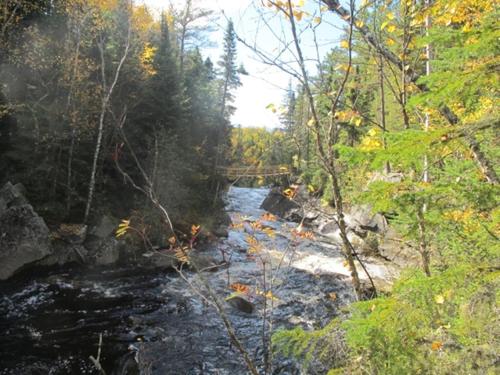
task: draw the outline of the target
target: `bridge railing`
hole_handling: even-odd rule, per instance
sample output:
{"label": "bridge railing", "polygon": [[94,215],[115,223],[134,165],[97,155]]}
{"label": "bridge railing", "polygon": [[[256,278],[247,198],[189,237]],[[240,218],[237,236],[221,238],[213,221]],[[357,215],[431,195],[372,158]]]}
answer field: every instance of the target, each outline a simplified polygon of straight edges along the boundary
{"label": "bridge railing", "polygon": [[288,175],[291,174],[290,168],[286,166],[279,165],[277,166],[264,166],[260,167],[248,166],[241,166],[235,167],[231,166],[217,167],[217,172],[221,175],[229,177],[259,177]]}

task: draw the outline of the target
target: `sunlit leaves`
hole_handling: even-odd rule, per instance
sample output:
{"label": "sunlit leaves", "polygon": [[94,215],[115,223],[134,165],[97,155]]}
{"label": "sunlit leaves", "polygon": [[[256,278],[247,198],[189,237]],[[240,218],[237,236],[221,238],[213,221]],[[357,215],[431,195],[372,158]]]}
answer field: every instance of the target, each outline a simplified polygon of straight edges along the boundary
{"label": "sunlit leaves", "polygon": [[263,245],[253,236],[249,235],[246,236],[246,241],[249,246],[248,251],[249,254],[256,254],[261,253],[263,249]]}
{"label": "sunlit leaves", "polygon": [[247,285],[239,283],[234,283],[230,285],[230,287],[231,289],[238,293],[247,294],[249,294],[250,290],[250,287]]}
{"label": "sunlit leaves", "polygon": [[265,221],[276,221],[277,219],[278,218],[274,215],[268,212],[265,212],[261,217],[262,220]]}
{"label": "sunlit leaves", "polygon": [[283,194],[285,197],[291,200],[296,196],[297,192],[297,188],[292,186],[285,189],[284,188]]}
{"label": "sunlit leaves", "polygon": [[190,259],[189,254],[191,251],[191,249],[189,247],[185,246],[180,246],[174,249],[174,254],[176,258],[179,262],[188,264],[190,263]]}
{"label": "sunlit leaves", "polygon": [[443,343],[440,341],[436,341],[432,342],[431,346],[431,350],[433,351],[437,351],[441,349],[443,347]]}
{"label": "sunlit leaves", "polygon": [[130,220],[124,220],[126,219],[122,220],[118,227],[118,228],[115,233],[115,234],[117,238],[120,237],[124,236],[128,231],[130,228]]}
{"label": "sunlit leaves", "polygon": [[199,234],[201,226],[199,225],[194,225],[194,223],[191,227],[191,228],[190,232],[192,236],[195,236]]}
{"label": "sunlit leaves", "polygon": [[143,68],[148,75],[152,75],[156,74],[156,71],[153,66],[153,62],[155,54],[157,50],[157,47],[153,46],[149,43],[146,43],[142,52],[140,56],[140,60],[143,67]]}
{"label": "sunlit leaves", "polygon": [[368,132],[366,136],[362,138],[359,148],[364,151],[372,151],[380,149],[383,147],[383,143],[381,139],[379,130],[375,128],[371,128]]}

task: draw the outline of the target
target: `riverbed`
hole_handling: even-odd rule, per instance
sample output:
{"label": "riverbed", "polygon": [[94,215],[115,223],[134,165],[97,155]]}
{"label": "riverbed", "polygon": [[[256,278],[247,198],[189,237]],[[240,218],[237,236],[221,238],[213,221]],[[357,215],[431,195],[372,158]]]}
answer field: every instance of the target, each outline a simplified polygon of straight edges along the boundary
{"label": "riverbed", "polygon": [[[108,374],[223,374],[246,374],[246,369],[239,353],[230,342],[219,314],[212,305],[209,294],[196,274],[187,269],[181,277],[176,271],[156,271],[115,267],[111,268],[72,268],[44,270],[29,276],[23,275],[0,285],[0,341],[0,374],[99,374],[88,356],[97,356],[100,334],[102,338],[100,362]],[[275,218],[259,208],[269,189],[233,188],[227,194],[227,210],[233,222],[227,239],[220,239],[203,252],[202,257],[222,266],[209,268],[203,275],[220,300],[239,339],[259,368],[264,366],[265,341],[262,332],[269,329],[290,328],[298,325],[306,329],[322,327],[344,306],[355,299],[349,280],[349,274],[337,244],[323,241],[292,223]],[[298,374],[302,371],[299,364],[275,356],[273,374]],[[234,301],[224,301],[236,292],[252,306],[251,314],[234,307]],[[382,277],[386,271],[382,264],[368,263],[371,274]]]}

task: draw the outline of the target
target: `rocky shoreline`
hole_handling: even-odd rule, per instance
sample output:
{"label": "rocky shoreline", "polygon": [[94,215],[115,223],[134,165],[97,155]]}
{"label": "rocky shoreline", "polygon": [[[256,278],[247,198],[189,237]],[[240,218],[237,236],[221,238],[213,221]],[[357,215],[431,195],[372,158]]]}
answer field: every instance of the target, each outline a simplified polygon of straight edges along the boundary
{"label": "rocky shoreline", "polygon": [[[27,199],[25,189],[22,184],[14,184],[7,182],[0,191],[0,265],[0,281],[9,279],[15,275],[40,267],[64,266],[75,264],[92,267],[101,266],[123,265],[154,269],[170,269],[178,263],[174,255],[161,250],[161,245],[149,250],[145,250],[115,236],[115,232],[120,222],[117,218],[107,215],[102,216],[96,223],[90,225],[62,223],[55,227],[49,227],[44,220],[34,209]],[[204,235],[200,242],[207,242],[211,238],[227,236],[227,227],[230,223],[229,218],[223,215],[218,215],[216,227],[213,231]]]}

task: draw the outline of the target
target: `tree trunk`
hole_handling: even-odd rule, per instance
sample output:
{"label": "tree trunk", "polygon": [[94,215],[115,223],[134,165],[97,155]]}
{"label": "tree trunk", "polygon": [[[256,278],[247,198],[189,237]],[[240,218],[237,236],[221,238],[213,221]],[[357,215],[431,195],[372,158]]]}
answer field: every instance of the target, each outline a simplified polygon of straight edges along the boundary
{"label": "tree trunk", "polygon": [[87,223],[89,216],[94,194],[96,177],[97,165],[101,147],[104,128],[104,123],[108,105],[115,87],[118,81],[121,69],[125,61],[128,54],[130,43],[131,26],[129,25],[125,49],[120,61],[116,69],[113,82],[106,93],[105,65],[104,50],[104,42],[100,43],[99,47],[101,59],[101,65],[102,81],[104,96],[102,100],[101,111],[99,119],[99,124],[95,150],[94,153],[92,169],[91,173],[86,207],[83,222]]}

